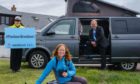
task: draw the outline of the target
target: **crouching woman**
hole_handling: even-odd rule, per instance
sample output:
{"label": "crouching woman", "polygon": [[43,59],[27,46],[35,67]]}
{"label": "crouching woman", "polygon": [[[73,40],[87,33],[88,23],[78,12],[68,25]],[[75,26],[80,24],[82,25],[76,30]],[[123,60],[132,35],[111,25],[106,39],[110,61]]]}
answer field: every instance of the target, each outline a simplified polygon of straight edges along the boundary
{"label": "crouching woman", "polygon": [[39,79],[36,82],[36,84],[41,84],[43,81],[49,74],[52,70],[54,70],[56,78],[58,82],[58,84],[87,84],[87,80],[83,77],[81,77],[75,76],[76,72],[76,70],[71,58],[71,56],[69,50],[65,44],[58,44],[55,49],[53,53],[53,57],[52,58],[48,63],[46,66],[46,67],[43,72]]}

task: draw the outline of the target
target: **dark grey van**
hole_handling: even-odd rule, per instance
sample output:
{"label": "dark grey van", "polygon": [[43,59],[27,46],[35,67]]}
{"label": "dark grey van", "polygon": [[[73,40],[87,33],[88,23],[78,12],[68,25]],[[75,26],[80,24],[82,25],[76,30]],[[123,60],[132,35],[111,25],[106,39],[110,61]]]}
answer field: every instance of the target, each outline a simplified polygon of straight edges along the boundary
{"label": "dark grey van", "polygon": [[24,49],[24,51],[23,58],[27,61],[28,61],[30,66],[34,68],[40,68],[45,67],[45,66],[51,58],[51,54],[57,44],[61,43],[65,43],[69,48],[71,53],[72,54],[74,63],[79,64],[96,64],[94,63],[100,64],[100,59],[101,59],[100,55],[95,52],[91,52],[88,47],[89,40],[88,35],[88,33],[90,29],[90,22],[93,18],[98,20],[98,24],[104,28],[105,35],[108,43],[107,50],[106,48],[107,62],[108,64],[112,64],[124,70],[135,70],[136,67],[138,62],[140,62],[140,18],[134,17],[99,17],[101,18],[95,17],[62,17],[47,26],[42,29],[41,32],[37,33],[37,47],[32,49]]}

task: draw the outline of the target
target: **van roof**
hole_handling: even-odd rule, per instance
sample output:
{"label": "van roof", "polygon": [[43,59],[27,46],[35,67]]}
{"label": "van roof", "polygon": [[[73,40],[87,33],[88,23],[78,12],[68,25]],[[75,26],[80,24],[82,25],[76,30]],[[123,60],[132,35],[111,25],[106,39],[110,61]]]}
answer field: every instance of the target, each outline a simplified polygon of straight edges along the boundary
{"label": "van roof", "polygon": [[[113,7],[114,7],[124,10],[128,11],[137,15],[140,14],[140,12],[133,10],[123,6],[120,6],[116,4],[111,3],[106,1],[100,0],[95,0],[97,2],[98,2],[109,5]],[[85,0],[85,1],[89,1],[93,2],[94,0]],[[64,0],[67,2],[69,0]]]}
{"label": "van roof", "polygon": [[104,17],[104,19],[113,18],[140,18],[138,17],[122,17],[110,16],[92,16],[94,17],[88,16],[62,16],[58,18],[65,18],[63,19],[68,18],[88,18],[86,19],[91,18],[99,18],[103,19]]}

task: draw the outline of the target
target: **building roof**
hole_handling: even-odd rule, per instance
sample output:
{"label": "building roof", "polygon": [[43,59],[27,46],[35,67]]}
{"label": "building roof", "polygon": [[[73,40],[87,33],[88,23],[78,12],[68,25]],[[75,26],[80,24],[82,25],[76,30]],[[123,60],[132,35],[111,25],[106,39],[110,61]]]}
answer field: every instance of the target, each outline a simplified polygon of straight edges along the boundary
{"label": "building roof", "polygon": [[23,12],[16,12],[22,16],[22,21],[23,25],[25,25],[27,27],[35,27],[37,30],[42,28],[49,23],[50,23],[53,18],[53,20],[58,18],[56,16],[46,15],[38,14]]}
{"label": "building roof", "polygon": [[0,6],[0,14],[4,14],[13,15],[19,15],[15,12],[11,11],[8,9],[2,6]]}
{"label": "building roof", "polygon": [[[118,9],[126,10],[130,12],[137,14],[135,15],[140,14],[140,12],[130,9],[126,7],[117,5],[112,3],[101,0],[97,0],[97,1],[102,3],[105,4],[109,5],[113,7],[120,8]],[[92,1],[93,0],[91,0],[91,1]]]}

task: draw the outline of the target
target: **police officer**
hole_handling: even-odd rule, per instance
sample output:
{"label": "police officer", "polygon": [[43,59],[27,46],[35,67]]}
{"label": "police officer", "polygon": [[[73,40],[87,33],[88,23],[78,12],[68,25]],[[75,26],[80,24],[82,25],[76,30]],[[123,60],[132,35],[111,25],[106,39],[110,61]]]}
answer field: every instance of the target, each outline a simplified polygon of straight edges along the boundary
{"label": "police officer", "polygon": [[[13,72],[18,72],[20,69],[21,65],[22,53],[22,49],[11,49],[10,60],[10,68],[11,68]],[[11,26],[9,27],[12,28],[24,28],[24,27],[21,23],[21,17],[20,16],[16,16],[14,20],[14,24]]]}

